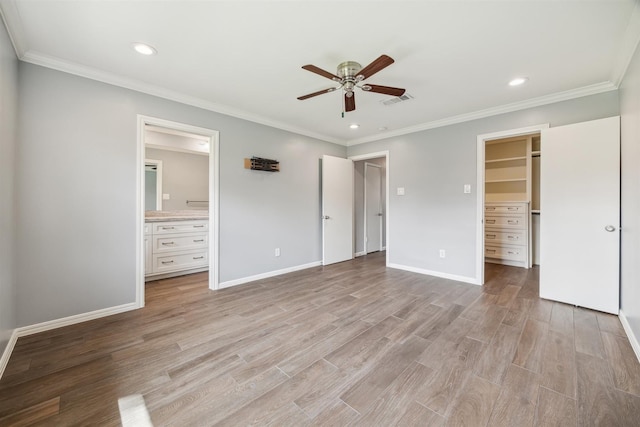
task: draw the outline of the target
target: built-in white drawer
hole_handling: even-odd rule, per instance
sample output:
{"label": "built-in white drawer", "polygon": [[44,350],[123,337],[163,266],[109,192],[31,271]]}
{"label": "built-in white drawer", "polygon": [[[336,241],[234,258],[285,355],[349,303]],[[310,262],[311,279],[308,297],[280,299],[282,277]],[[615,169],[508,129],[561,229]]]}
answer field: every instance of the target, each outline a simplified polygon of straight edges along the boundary
{"label": "built-in white drawer", "polygon": [[526,247],[510,246],[497,246],[485,245],[485,256],[490,258],[494,258],[515,261],[526,261]]}
{"label": "built-in white drawer", "polygon": [[485,214],[527,214],[527,204],[485,204]]}
{"label": "built-in white drawer", "polygon": [[522,245],[526,244],[527,240],[524,232],[522,231],[513,230],[501,231],[486,229],[484,237],[486,244],[496,243],[505,244],[503,243],[509,244]]}
{"label": "built-in white drawer", "polygon": [[524,215],[515,215],[511,216],[485,216],[485,227],[490,228],[490,227],[513,228],[525,228],[526,224],[526,219]]}
{"label": "built-in white drawer", "polygon": [[163,222],[153,223],[153,232],[154,236],[160,234],[184,233],[193,232],[202,232],[208,230],[208,221],[174,221],[172,222]]}
{"label": "built-in white drawer", "polygon": [[153,235],[153,253],[172,252],[176,251],[201,249],[208,248],[208,233],[204,232],[205,233],[197,233],[167,234]]}
{"label": "built-in white drawer", "polygon": [[162,273],[182,270],[194,268],[204,267],[208,266],[208,250],[202,250],[198,251],[193,251],[183,252],[176,254],[153,254],[153,269],[154,273]]}

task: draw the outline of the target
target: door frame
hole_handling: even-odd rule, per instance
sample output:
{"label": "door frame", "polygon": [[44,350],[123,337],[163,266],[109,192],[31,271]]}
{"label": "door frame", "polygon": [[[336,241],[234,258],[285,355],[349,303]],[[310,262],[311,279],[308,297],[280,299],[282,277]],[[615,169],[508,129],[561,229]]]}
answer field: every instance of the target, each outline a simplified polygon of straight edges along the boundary
{"label": "door frame", "polygon": [[[146,165],[156,165],[156,206],[157,210],[162,210],[162,161],[160,160],[148,159],[148,158],[144,160],[145,162],[145,173],[146,171]],[[144,186],[146,187],[146,181]],[[146,188],[145,189],[145,195],[146,193]]]}
{"label": "door frame", "polygon": [[[368,218],[367,191],[367,168],[372,167],[380,169],[382,168],[381,166],[373,163],[365,162],[364,165],[364,182],[363,189],[364,193],[363,197],[364,205],[364,218],[363,222],[364,228],[363,238],[364,242],[363,246],[365,254],[369,254],[368,241],[368,223],[367,216]],[[382,222],[380,222],[380,246],[378,250],[381,251],[383,247],[382,242]],[[379,184],[380,189],[383,187]]]}
{"label": "door frame", "polygon": [[477,226],[476,233],[476,271],[475,284],[484,285],[484,215],[485,193],[485,143],[492,140],[542,133],[542,129],[549,129],[549,124],[545,123],[526,127],[507,130],[483,134],[477,136],[477,175],[476,186],[477,196],[476,201],[476,222]]}
{"label": "door frame", "polygon": [[376,158],[385,158],[385,231],[384,235],[385,239],[385,265],[389,266],[389,256],[391,248],[389,236],[390,234],[389,220],[390,216],[389,193],[390,160],[389,151],[381,151],[358,155],[350,156],[348,158],[354,161],[354,183],[355,181],[355,161],[368,160]]}
{"label": "door frame", "polygon": [[144,241],[144,187],[145,151],[144,136],[145,126],[150,125],[209,137],[209,243],[209,288],[216,291],[219,286],[219,173],[220,169],[219,146],[219,131],[153,117],[137,114],[136,187],[136,305],[139,309],[145,306]]}

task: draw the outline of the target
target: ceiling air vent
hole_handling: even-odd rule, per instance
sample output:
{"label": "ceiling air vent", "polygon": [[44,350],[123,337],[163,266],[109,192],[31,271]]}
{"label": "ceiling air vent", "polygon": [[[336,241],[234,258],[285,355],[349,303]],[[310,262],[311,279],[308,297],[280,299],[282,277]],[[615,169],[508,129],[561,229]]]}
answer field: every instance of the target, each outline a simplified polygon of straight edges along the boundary
{"label": "ceiling air vent", "polygon": [[412,95],[406,93],[399,97],[390,98],[389,100],[381,101],[383,105],[388,106],[390,106],[398,103],[401,102],[410,100],[414,98]]}

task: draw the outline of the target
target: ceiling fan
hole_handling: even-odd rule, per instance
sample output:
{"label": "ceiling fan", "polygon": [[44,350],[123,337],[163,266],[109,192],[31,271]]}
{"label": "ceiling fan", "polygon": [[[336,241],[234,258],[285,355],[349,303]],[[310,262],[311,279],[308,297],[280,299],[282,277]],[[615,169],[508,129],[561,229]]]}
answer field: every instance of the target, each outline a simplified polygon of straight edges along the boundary
{"label": "ceiling fan", "polygon": [[358,63],[354,61],[346,61],[339,64],[337,68],[337,74],[333,74],[313,65],[304,65],[302,68],[334,81],[340,85],[298,97],[297,100],[303,100],[340,89],[344,90],[344,104],[346,112],[355,111],[355,105],[354,88],[359,88],[364,91],[379,93],[397,97],[401,96],[405,93],[405,89],[362,83],[364,80],[392,64],[395,61],[390,57],[386,55],[382,55],[364,68]]}

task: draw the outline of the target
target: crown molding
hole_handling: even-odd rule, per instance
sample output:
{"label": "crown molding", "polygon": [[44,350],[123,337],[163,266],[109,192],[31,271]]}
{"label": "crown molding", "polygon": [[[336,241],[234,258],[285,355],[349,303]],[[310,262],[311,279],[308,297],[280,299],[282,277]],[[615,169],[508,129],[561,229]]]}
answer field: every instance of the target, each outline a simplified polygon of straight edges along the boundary
{"label": "crown molding", "polygon": [[25,33],[22,24],[22,20],[14,0],[0,0],[0,14],[7,30],[10,39],[17,57],[21,59],[25,53],[27,44],[24,35]]}
{"label": "crown molding", "polygon": [[328,142],[345,146],[345,141],[330,137],[269,119],[240,110],[174,91],[133,79],[127,78],[89,67],[30,51],[27,51],[20,59],[25,62],[37,65],[112,85],[155,96],[237,118]]}
{"label": "crown molding", "polygon": [[626,73],[640,41],[640,2],[635,0],[632,14],[617,52],[616,59],[611,76],[611,80],[616,86],[620,85]]}
{"label": "crown molding", "polygon": [[573,99],[586,96],[617,90],[617,86],[610,81],[600,83],[579,88],[513,103],[490,108],[441,119],[384,133],[383,135],[375,135],[351,140],[346,143],[348,147],[389,138],[460,123],[516,111]]}

